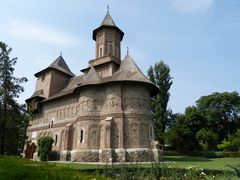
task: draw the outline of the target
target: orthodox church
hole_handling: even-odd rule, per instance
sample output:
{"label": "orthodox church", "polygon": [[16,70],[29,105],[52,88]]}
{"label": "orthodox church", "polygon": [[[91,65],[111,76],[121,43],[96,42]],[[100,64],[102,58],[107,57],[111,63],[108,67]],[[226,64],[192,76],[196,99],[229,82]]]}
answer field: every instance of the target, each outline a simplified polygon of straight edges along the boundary
{"label": "orthodox church", "polygon": [[96,54],[95,59],[90,60],[88,67],[81,70],[82,75],[77,76],[71,72],[62,55],[61,55],[47,67],[35,74],[36,79],[36,84],[35,91],[31,97],[26,100],[27,104],[33,111],[33,120],[27,129],[28,143],[25,149],[25,156],[29,158],[37,158],[35,146],[39,137],[46,136],[50,136],[55,140],[51,149],[59,154],[59,160],[66,161],[89,162],[118,162],[151,161],[157,158],[159,151],[154,140],[153,123],[153,119],[150,106],[150,98],[158,93],[158,89],[141,71],[135,63],[129,53],[121,61],[121,43],[124,33],[114,22],[108,11],[101,24],[97,29],[93,30],[92,38],[96,43]]}

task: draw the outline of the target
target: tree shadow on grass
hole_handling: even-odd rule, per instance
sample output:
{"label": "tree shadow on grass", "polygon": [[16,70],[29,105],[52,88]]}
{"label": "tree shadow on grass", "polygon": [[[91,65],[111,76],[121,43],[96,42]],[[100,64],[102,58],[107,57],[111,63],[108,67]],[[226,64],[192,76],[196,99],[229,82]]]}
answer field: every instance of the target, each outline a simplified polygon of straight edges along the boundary
{"label": "tree shadow on grass", "polygon": [[163,159],[164,161],[168,161],[183,162],[205,162],[212,161],[211,159],[202,157],[185,156],[164,156]]}

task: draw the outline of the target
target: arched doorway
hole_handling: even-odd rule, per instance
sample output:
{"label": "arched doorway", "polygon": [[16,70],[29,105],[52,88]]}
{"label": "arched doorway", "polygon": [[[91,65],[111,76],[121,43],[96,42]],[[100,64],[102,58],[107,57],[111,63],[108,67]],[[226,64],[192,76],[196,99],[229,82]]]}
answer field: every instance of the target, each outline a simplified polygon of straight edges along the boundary
{"label": "arched doorway", "polygon": [[33,155],[36,149],[36,145],[33,143],[29,144],[28,143],[26,149],[25,154],[25,158],[30,159],[34,158],[33,157]]}

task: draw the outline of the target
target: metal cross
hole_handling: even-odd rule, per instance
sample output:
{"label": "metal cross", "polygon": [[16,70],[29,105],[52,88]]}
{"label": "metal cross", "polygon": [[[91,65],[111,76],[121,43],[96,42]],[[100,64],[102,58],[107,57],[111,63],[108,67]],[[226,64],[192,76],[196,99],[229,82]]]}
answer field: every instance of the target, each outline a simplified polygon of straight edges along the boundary
{"label": "metal cross", "polygon": [[107,13],[109,13],[109,9],[110,9],[108,4],[107,7]]}

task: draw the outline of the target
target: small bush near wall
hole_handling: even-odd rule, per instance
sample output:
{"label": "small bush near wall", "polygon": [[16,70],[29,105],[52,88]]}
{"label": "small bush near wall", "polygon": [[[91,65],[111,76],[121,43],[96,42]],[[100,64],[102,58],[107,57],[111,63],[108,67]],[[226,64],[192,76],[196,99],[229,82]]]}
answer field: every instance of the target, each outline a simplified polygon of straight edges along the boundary
{"label": "small bush near wall", "polygon": [[186,155],[193,156],[195,156],[209,158],[220,158],[224,157],[223,152],[221,151],[199,151],[195,152],[190,152]]}
{"label": "small bush near wall", "polygon": [[38,147],[38,155],[41,161],[47,161],[49,159],[49,155],[52,149],[52,145],[54,141],[52,138],[53,137],[44,136],[46,137],[41,137],[39,138],[37,143]]}
{"label": "small bush near wall", "polygon": [[[197,152],[193,151],[192,151],[184,153],[180,153],[175,151],[164,151],[164,155],[167,156],[176,156],[183,155],[194,156],[199,157],[214,158],[230,157],[235,157],[233,156],[229,156],[227,152],[226,155],[225,155],[223,151],[195,151]],[[234,156],[236,157],[240,157],[240,156]]]}
{"label": "small bush near wall", "polygon": [[60,159],[60,152],[58,151],[53,151],[51,152],[50,152],[49,156],[49,160],[54,161],[59,161]]}
{"label": "small bush near wall", "polygon": [[240,157],[240,151],[227,151],[229,152],[223,151],[223,156],[226,157]]}

